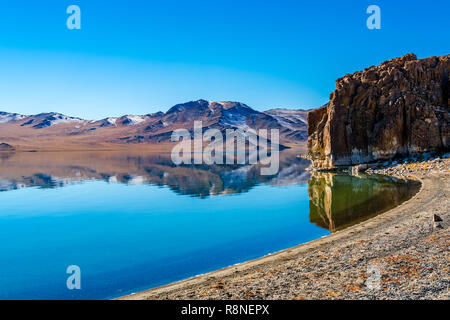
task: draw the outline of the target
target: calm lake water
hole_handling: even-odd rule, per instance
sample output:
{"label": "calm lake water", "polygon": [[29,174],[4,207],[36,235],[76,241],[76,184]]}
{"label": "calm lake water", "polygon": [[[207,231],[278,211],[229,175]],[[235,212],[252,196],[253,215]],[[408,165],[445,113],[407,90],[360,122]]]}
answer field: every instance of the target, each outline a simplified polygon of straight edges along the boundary
{"label": "calm lake water", "polygon": [[[279,173],[275,176],[260,176],[258,166],[174,166],[167,156],[154,154],[88,153],[24,153],[0,155],[0,275],[0,299],[106,299],[144,290],[238,263],[316,239],[385,211],[408,199],[419,190],[419,184],[380,176],[353,176],[341,174],[315,174],[312,178],[305,170],[309,163],[291,153],[282,153]],[[81,290],[68,290],[66,268],[75,264],[81,268]]]}

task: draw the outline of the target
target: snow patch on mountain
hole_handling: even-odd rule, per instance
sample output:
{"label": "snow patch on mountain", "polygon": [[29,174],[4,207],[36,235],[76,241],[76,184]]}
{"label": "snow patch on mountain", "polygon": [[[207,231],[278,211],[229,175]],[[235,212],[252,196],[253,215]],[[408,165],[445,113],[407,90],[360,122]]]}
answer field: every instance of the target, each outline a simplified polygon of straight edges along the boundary
{"label": "snow patch on mountain", "polygon": [[0,112],[0,123],[6,123],[15,121],[19,121],[27,117],[27,116],[22,115],[15,113]]}
{"label": "snow patch on mountain", "polygon": [[302,127],[307,126],[307,121],[306,117],[308,112],[301,110],[277,109],[273,109],[263,112],[272,117],[282,126],[288,128],[292,130],[298,130]]}
{"label": "snow patch on mountain", "polygon": [[[71,117],[56,113],[52,113],[48,114],[42,114],[35,116],[29,117],[32,118],[38,118],[36,119],[40,122],[32,127],[34,128],[40,129],[43,128],[50,127],[56,125],[70,123],[82,123],[86,121],[79,118],[77,118]],[[28,123],[30,124],[35,123],[34,121],[29,121]]]}
{"label": "snow patch on mountain", "polygon": [[227,126],[236,127],[245,130],[249,128],[247,121],[247,117],[245,115],[239,114],[228,113],[224,113],[224,116],[220,119],[219,124],[223,126]]}
{"label": "snow patch on mountain", "polygon": [[63,124],[68,123],[80,123],[84,122],[84,120],[77,118],[69,117],[64,115],[59,114],[57,115],[53,116],[54,120],[49,120],[51,121],[51,125]]}
{"label": "snow patch on mountain", "polygon": [[117,118],[115,118],[109,117],[111,118],[107,118],[105,119],[108,124],[112,125],[116,125]]}
{"label": "snow patch on mountain", "polygon": [[126,118],[125,119],[122,123],[126,125],[134,125],[139,124],[147,120],[147,117],[144,116],[128,115],[124,117]]}

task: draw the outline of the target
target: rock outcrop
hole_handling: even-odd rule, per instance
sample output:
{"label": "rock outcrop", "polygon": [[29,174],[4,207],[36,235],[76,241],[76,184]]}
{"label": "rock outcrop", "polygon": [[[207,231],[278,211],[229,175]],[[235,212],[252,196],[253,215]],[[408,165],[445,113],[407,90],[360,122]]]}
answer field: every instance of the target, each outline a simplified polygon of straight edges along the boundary
{"label": "rock outcrop", "polygon": [[315,168],[335,168],[392,159],[396,157],[413,157],[421,154],[449,150],[450,140],[450,55],[418,59],[413,53],[387,61],[378,66],[373,66],[362,71],[347,75],[336,81],[336,89],[331,95],[328,105],[310,112],[308,116],[308,144],[309,156]]}

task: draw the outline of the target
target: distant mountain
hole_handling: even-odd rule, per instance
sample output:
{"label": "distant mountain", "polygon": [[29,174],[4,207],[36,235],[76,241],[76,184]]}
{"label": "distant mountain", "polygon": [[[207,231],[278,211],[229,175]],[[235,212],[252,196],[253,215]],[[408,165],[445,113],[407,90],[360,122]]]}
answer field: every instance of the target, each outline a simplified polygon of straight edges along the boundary
{"label": "distant mountain", "polygon": [[227,129],[280,129],[280,143],[286,145],[305,145],[307,137],[307,131],[306,116],[309,111],[301,110],[274,109],[263,112],[258,111],[240,102],[217,102],[201,100],[175,105],[166,112],[160,112],[144,115],[125,115],[121,117],[111,117],[100,120],[87,120],[56,113],[43,113],[35,115],[22,115],[14,113],[0,112],[0,136],[4,142],[16,146],[22,146],[26,148],[37,148],[64,149],[69,146],[78,148],[99,146],[126,145],[148,144],[152,145],[171,144],[170,138],[174,130],[182,128],[191,130],[195,121],[202,121],[204,130],[211,128],[218,129],[223,132]]}

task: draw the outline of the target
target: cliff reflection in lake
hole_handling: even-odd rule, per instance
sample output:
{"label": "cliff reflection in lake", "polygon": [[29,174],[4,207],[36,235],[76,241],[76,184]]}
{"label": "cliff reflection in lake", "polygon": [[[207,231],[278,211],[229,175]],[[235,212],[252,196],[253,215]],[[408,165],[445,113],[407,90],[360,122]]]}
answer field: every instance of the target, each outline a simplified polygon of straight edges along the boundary
{"label": "cliff reflection in lake", "polygon": [[362,175],[356,176],[344,174],[328,173],[314,173],[308,183],[308,190],[310,198],[310,221],[319,226],[334,232],[368,219],[397,206],[410,198],[420,190],[420,182],[406,181],[387,176],[371,175]]}

